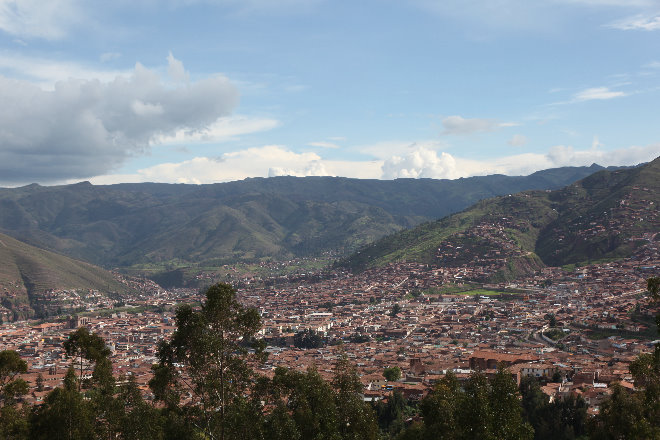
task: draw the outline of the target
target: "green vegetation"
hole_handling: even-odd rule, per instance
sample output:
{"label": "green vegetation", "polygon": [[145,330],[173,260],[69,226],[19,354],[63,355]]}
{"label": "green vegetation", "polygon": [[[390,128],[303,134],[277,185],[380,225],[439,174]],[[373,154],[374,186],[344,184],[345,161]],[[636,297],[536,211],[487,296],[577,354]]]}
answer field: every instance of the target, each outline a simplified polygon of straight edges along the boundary
{"label": "green vegetation", "polygon": [[193,265],[217,267],[238,261],[254,262],[266,258],[281,259],[322,254],[329,251],[341,254],[348,253],[396,231],[457,212],[485,198],[531,189],[558,188],[601,169],[597,166],[541,171],[525,177],[489,176],[455,180],[403,179],[391,181],[320,177],[297,178],[293,177],[261,178],[210,185],[129,184],[95,186],[85,182],[73,185],[46,187],[35,185],[20,188],[0,189],[0,229],[32,244],[106,267],[125,267],[167,264],[170,270]]}
{"label": "green vegetation", "polygon": [[544,332],[543,334],[549,338],[555,341],[558,341],[562,339],[566,336],[564,332],[563,331],[559,329],[554,328]]}
{"label": "green vegetation", "polygon": [[384,378],[389,381],[396,381],[400,379],[401,377],[401,369],[397,366],[393,366],[395,367],[389,367],[384,369],[383,374]]}
{"label": "green vegetation", "polygon": [[[341,261],[338,265],[358,271],[400,261],[416,262],[449,266],[467,264],[471,255],[484,255],[491,251],[511,252],[506,264],[489,279],[494,282],[504,282],[535,271],[544,265],[564,265],[565,270],[571,271],[580,263],[611,260],[631,255],[643,242],[630,240],[644,233],[654,233],[660,229],[660,158],[640,167],[615,171],[601,171],[562,189],[551,191],[530,191],[481,201],[461,212],[383,238]],[[440,249],[461,249],[446,261],[437,256]],[[488,233],[482,232],[493,226]]]}
{"label": "green vegetation", "polygon": [[294,346],[298,348],[310,349],[313,348],[319,348],[325,346],[326,342],[322,336],[317,332],[313,330],[309,329],[305,329],[296,333],[294,336]]}
{"label": "green vegetation", "polygon": [[500,369],[490,382],[483,374],[475,373],[461,386],[455,376],[450,372],[436,384],[435,389],[419,404],[423,421],[413,424],[399,434],[396,438],[400,440],[435,438],[447,438],[459,440],[478,439],[518,440],[534,438],[534,431],[531,425],[525,422],[522,416],[522,409],[516,384],[508,370]]}
{"label": "green vegetation", "polygon": [[440,288],[425,289],[424,294],[429,295],[472,295],[489,296],[512,295],[516,295],[520,294],[520,291],[514,290],[495,290],[483,288],[478,284],[465,284],[461,285],[447,285]]}
{"label": "green vegetation", "polygon": [[111,273],[95,266],[31,246],[6,235],[0,233],[0,285],[10,296],[3,298],[3,303],[7,303],[11,306],[30,305],[35,309],[40,309],[42,305],[35,297],[51,289],[64,289],[95,290],[106,293],[125,293],[129,291],[128,287],[117,281]]}

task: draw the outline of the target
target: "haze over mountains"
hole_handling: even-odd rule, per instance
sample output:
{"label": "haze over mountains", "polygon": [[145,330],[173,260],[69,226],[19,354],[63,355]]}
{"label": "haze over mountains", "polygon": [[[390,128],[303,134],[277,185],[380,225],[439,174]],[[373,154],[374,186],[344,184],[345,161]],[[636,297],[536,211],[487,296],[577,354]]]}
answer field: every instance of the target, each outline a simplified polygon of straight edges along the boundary
{"label": "haze over mountains", "polygon": [[533,189],[556,189],[600,170],[600,166],[587,167],[569,167],[546,170],[522,177],[497,175],[454,180],[402,179],[387,181],[325,177],[250,179],[242,181],[209,185],[135,184],[95,186],[86,182],[65,186],[43,187],[35,184],[20,188],[0,189],[0,230],[30,244],[109,268],[149,263],[179,262],[216,264],[265,258],[286,258],[319,254],[326,252],[348,252],[394,232],[459,211],[482,199]]}

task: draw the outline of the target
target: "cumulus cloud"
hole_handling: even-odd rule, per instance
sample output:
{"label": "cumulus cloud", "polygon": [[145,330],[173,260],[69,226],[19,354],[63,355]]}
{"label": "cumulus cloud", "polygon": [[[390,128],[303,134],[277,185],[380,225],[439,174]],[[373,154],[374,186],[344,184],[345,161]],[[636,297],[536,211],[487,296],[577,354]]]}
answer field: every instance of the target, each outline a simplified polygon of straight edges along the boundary
{"label": "cumulus cloud", "polygon": [[178,163],[165,163],[142,169],[133,175],[113,175],[101,176],[91,179],[93,183],[141,182],[170,182],[199,184],[240,180],[250,177],[270,177],[284,175],[300,176],[327,175],[331,174],[324,168],[321,157],[312,152],[297,153],[279,145],[268,145],[261,147],[257,147],[225,153],[216,158],[204,157],[198,157]]}
{"label": "cumulus cloud", "polygon": [[499,122],[493,119],[473,118],[464,118],[457,115],[447,117],[442,120],[443,130],[442,134],[447,135],[468,135],[478,133],[494,131],[504,127],[518,126],[518,123],[508,122]]}
{"label": "cumulus cloud", "polygon": [[574,100],[577,101],[600,100],[606,100],[626,96],[627,94],[621,91],[613,91],[606,87],[598,87],[594,88],[590,88],[583,90],[579,92],[574,95]]}
{"label": "cumulus cloud", "polygon": [[425,178],[452,179],[461,177],[461,173],[457,170],[456,161],[450,154],[443,152],[438,156],[438,152],[422,147],[421,147],[410,152],[404,156],[395,156],[385,161],[382,167],[382,179],[410,178]]}
{"label": "cumulus cloud", "polygon": [[514,175],[527,175],[537,171],[551,168],[569,166],[588,166],[594,163],[605,166],[635,165],[653,160],[660,155],[660,144],[653,144],[643,147],[635,146],[607,151],[600,148],[602,145],[595,136],[591,148],[577,149],[572,146],[555,146],[550,148],[547,153],[528,153],[481,160],[463,158],[421,147],[415,149],[404,156],[395,156],[383,162],[381,179],[406,178],[444,178],[453,179],[463,177],[497,174]]}
{"label": "cumulus cloud", "polygon": [[[654,144],[646,146],[634,146],[625,148],[606,151],[598,148],[593,148],[585,150],[578,150],[571,146],[567,146],[561,145],[552,147],[546,155],[546,163],[552,167],[569,166],[585,166],[594,163],[604,166],[629,165],[634,165],[652,160],[660,155],[660,144]],[[596,138],[595,143],[600,145]]]}
{"label": "cumulus cloud", "polygon": [[173,56],[172,52],[170,52],[167,57],[168,65],[168,73],[173,80],[181,82],[189,82],[189,73],[185,69],[182,62]]}
{"label": "cumulus cloud", "polygon": [[[302,176],[347,176],[366,179],[379,179],[382,173],[383,161],[361,161],[327,160],[312,152],[297,153],[277,144],[225,153],[216,158],[198,157],[178,163],[165,163],[142,169],[134,174],[112,174],[99,176],[89,179],[93,184],[108,184],[124,182],[154,182],[199,184],[241,180],[249,177]],[[75,178],[68,181],[74,182]]]}
{"label": "cumulus cloud", "polygon": [[507,143],[511,146],[518,147],[523,146],[527,144],[528,140],[526,136],[519,134],[515,134]]}
{"label": "cumulus cloud", "polygon": [[341,176],[367,179],[426,178],[456,178],[494,174],[525,175],[544,169],[565,166],[586,166],[596,163],[604,166],[617,165],[634,165],[652,160],[660,154],[660,144],[606,151],[601,149],[596,137],[591,149],[580,150],[570,146],[554,146],[546,153],[529,153],[479,160],[457,157],[445,152],[438,152],[423,145],[414,144],[404,156],[393,156],[386,160],[358,161],[335,161],[325,159],[313,152],[297,153],[283,146],[271,145],[226,153],[217,158],[199,157],[182,162],[161,164],[140,170],[134,174],[96,176],[90,180],[96,184],[106,184],[126,182],[212,183],[244,179],[248,177],[271,177],[284,175],[299,176]]}
{"label": "cumulus cloud", "polygon": [[51,91],[30,82],[0,76],[0,101],[4,104],[0,110],[0,174],[3,183],[50,182],[68,178],[85,178],[106,173],[121,165],[127,158],[147,151],[152,141],[161,137],[171,136],[182,130],[192,133],[205,130],[218,119],[229,114],[238,103],[238,92],[225,76],[216,76],[176,86],[169,85],[154,71],[138,64],[129,75],[120,75],[107,82],[96,79],[69,79],[57,82]]}

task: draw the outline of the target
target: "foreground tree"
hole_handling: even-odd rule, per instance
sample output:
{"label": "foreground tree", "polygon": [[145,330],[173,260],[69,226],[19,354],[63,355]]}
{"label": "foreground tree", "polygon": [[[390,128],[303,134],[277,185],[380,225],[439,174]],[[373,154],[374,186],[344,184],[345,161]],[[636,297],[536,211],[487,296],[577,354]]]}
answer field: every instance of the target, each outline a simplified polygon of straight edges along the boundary
{"label": "foreground tree", "polygon": [[[631,363],[630,368],[636,386],[640,391],[630,394],[620,386],[616,386],[610,399],[603,404],[601,411],[592,424],[592,437],[598,439],[638,438],[642,439],[660,439],[660,344],[656,344],[652,353],[641,354]],[[651,304],[657,304],[660,300],[660,277],[647,279],[647,289]],[[656,315],[656,322],[660,333],[660,315]]]}
{"label": "foreground tree", "polygon": [[580,397],[576,398],[571,396],[549,403],[549,397],[541,390],[538,380],[534,377],[524,377],[520,385],[524,420],[534,428],[534,440],[572,440],[580,438],[586,434],[587,426],[587,403]]}
{"label": "foreground tree", "polygon": [[110,352],[102,337],[95,333],[90,333],[86,327],[81,327],[71,334],[63,345],[67,355],[78,359],[79,371],[79,378],[78,382],[79,392],[82,386],[84,369],[84,359],[92,363],[96,363],[108,357]]}
{"label": "foreground tree", "polygon": [[425,431],[422,438],[432,440],[430,439],[440,438],[450,440],[457,438],[458,433],[457,416],[459,400],[461,398],[460,389],[458,381],[453,373],[450,370],[435,386],[432,392],[423,399],[420,407],[424,422]]}
{"label": "foreground tree", "polygon": [[423,423],[417,423],[412,425],[398,436],[397,439],[452,440],[490,439],[495,440],[531,440],[533,436],[533,428],[523,420],[518,390],[509,371],[501,367],[490,382],[483,373],[476,372],[471,375],[461,388],[454,374],[449,372],[436,385],[433,391],[422,400],[420,407]]}
{"label": "foreground tree", "polygon": [[[253,378],[253,373],[248,364],[249,359],[260,360],[263,346],[254,343],[254,335],[260,330],[260,317],[255,309],[246,309],[237,302],[235,290],[228,284],[219,283],[210,287],[206,292],[206,301],[198,312],[189,306],[182,306],[177,309],[175,318],[177,327],[170,341],[161,343],[158,353],[159,363],[154,370],[155,375],[150,385],[157,398],[170,405],[170,411],[175,414],[181,392],[189,393],[190,402],[182,412],[193,426],[208,438],[224,440],[229,430],[233,432],[232,439],[249,431],[253,424],[239,415],[251,412],[244,396]],[[250,343],[255,346],[255,354],[249,355]]]}
{"label": "foreground tree", "polygon": [[83,440],[96,438],[94,427],[94,415],[89,405],[78,390],[78,382],[74,371],[71,367],[64,378],[64,387],[55,389],[48,394],[43,404],[36,408],[31,419],[29,439],[54,439]]}
{"label": "foreground tree", "polygon": [[18,403],[22,396],[28,392],[28,386],[25,381],[17,376],[27,371],[27,363],[21,359],[18,353],[12,350],[0,351],[0,438],[5,439],[18,439],[27,438],[28,426],[27,411],[27,407],[19,408]]}
{"label": "foreground tree", "polygon": [[495,376],[491,381],[491,387],[489,399],[493,418],[493,433],[496,439],[516,440],[532,439],[534,432],[533,428],[523,420],[518,388],[510,372],[504,368],[500,366]]}
{"label": "foreground tree", "polygon": [[5,350],[0,352],[0,406],[11,405],[15,403],[17,398],[28,392],[28,386],[26,382],[17,376],[27,371],[27,363],[21,359],[18,353],[12,350]]}

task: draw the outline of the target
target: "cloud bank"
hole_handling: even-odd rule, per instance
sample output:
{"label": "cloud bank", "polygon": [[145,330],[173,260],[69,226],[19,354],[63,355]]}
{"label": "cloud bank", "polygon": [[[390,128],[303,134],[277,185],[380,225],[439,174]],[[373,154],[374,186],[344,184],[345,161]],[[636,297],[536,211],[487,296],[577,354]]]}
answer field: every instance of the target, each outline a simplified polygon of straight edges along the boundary
{"label": "cloud bank", "polygon": [[128,158],[137,154],[144,154],[155,139],[172,136],[183,130],[192,134],[206,130],[220,118],[228,115],[238,105],[238,92],[227,78],[219,75],[194,82],[188,82],[182,64],[170,55],[169,64],[175,83],[138,63],[129,75],[120,75],[109,81],[94,79],[69,79],[57,82],[51,90],[38,86],[31,82],[0,76],[0,101],[4,104],[0,110],[0,174],[2,181],[7,183],[52,182],[68,179],[77,179],[106,174],[120,166]]}
{"label": "cloud bank", "polygon": [[604,166],[619,165],[634,165],[652,160],[660,155],[660,143],[641,147],[636,146],[608,151],[600,149],[600,144],[596,138],[591,148],[582,150],[569,146],[553,146],[545,153],[526,153],[491,159],[476,160],[457,156],[432,149],[431,144],[410,145],[405,154],[394,155],[389,158],[369,161],[344,161],[328,160],[316,153],[310,152],[297,153],[282,145],[270,145],[227,153],[217,158],[199,157],[179,163],[162,164],[139,170],[137,174],[100,176],[91,180],[96,184],[127,182],[211,183],[238,180],[249,177],[302,176],[338,176],[377,179],[418,178],[451,179],[491,174],[526,175],[545,169],[566,166],[588,166],[594,163]]}

